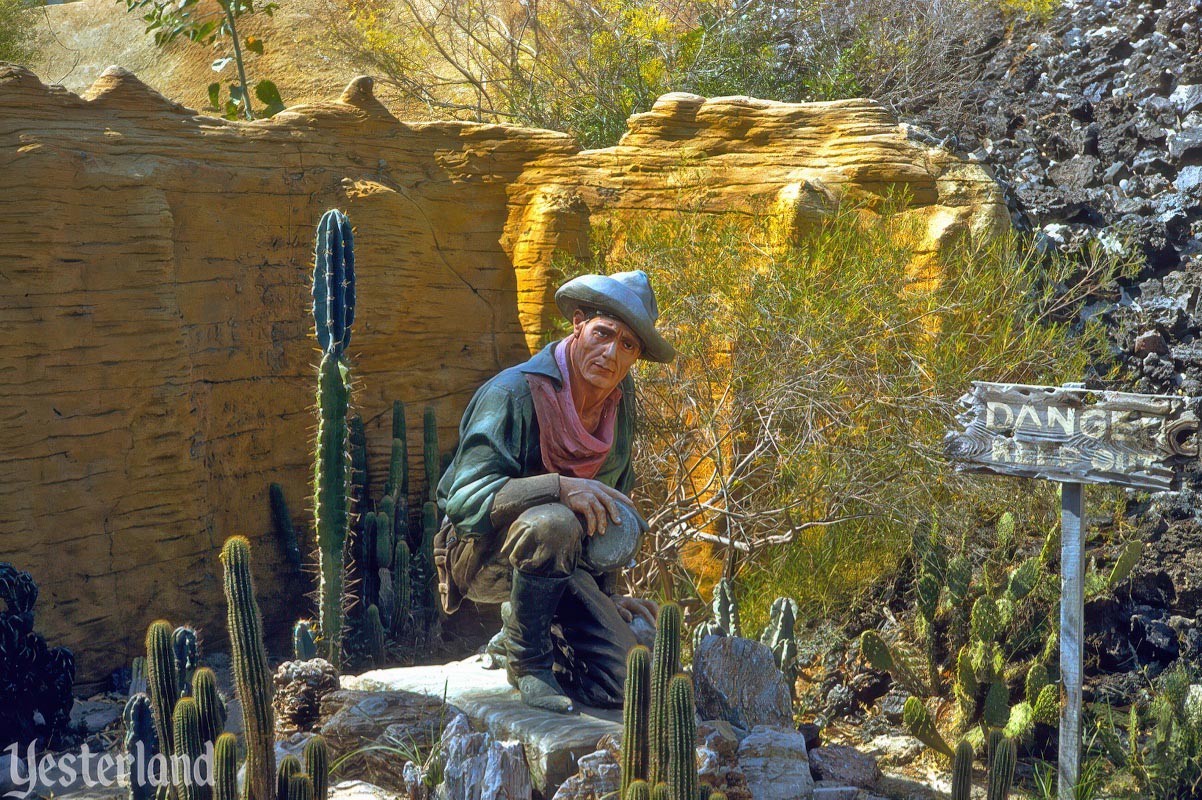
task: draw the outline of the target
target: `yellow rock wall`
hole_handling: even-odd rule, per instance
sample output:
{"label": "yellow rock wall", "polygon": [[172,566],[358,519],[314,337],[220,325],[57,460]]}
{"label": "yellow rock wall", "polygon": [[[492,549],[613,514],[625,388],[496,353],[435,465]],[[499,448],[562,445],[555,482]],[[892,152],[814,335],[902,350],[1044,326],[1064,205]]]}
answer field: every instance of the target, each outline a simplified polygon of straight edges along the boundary
{"label": "yellow rock wall", "polygon": [[[306,545],[312,545],[308,518],[316,354],[308,296],[314,226],[325,209],[342,207],[357,230],[358,311],[351,346],[355,406],[366,419],[371,469],[377,477],[385,470],[392,399],[409,404],[413,475],[419,474],[421,408],[435,405],[444,447],[452,444],[460,412],[480,382],[535,348],[553,321],[551,255],[557,249],[583,254],[595,219],[671,210],[680,176],[695,174],[707,208],[776,213],[786,231],[803,228],[840,192],[875,192],[902,182],[915,192],[914,212],[931,220],[929,251],[963,228],[997,229],[1007,220],[1000,193],[984,171],[912,142],[879,105],[866,101],[803,105],[670,94],[632,122],[619,146],[586,152],[563,133],[458,122],[400,123],[373,98],[369,79],[353,81],[338,102],[297,106],[271,119],[242,124],[203,116],[164,99],[123,70],[110,69],[81,97],[43,84],[29,71],[0,65],[0,525],[0,559],[32,572],[41,589],[36,625],[51,643],[75,648],[83,683],[100,681],[139,652],[147,623],[158,617],[191,624],[225,648],[218,548],[229,534],[247,534],[255,545],[256,575],[268,628],[280,632],[296,617],[304,582],[290,575],[270,531],[267,486],[281,482]],[[682,151],[706,168],[681,172]]]}

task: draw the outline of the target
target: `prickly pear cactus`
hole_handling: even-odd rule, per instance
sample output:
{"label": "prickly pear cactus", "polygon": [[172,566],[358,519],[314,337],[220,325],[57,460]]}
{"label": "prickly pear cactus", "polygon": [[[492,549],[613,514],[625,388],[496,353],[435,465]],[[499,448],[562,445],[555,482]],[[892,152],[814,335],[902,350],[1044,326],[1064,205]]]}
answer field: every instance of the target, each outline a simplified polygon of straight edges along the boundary
{"label": "prickly pear cactus", "polygon": [[903,723],[913,736],[924,744],[949,758],[953,756],[953,752],[936,728],[928,710],[919,698],[912,696],[906,700],[903,709]]}

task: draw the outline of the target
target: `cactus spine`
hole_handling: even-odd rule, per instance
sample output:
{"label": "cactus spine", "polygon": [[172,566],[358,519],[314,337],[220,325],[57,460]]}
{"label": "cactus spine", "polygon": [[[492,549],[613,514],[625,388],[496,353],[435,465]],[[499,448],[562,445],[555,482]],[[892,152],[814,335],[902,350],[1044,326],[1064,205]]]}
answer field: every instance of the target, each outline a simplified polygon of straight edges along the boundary
{"label": "cactus spine", "polygon": [[295,623],[293,630],[293,649],[294,659],[300,661],[308,661],[317,657],[316,641],[311,628],[311,623],[307,620],[300,620]]}
{"label": "cactus spine", "polygon": [[355,290],[353,237],[349,221],[340,211],[330,210],[322,217],[317,230],[313,282],[313,306],[316,334],[322,351],[317,398],[319,417],[315,471],[315,520],[319,550],[319,621],[325,657],[336,667],[341,663],[343,600],[343,551],[349,523],[348,492],[350,485],[347,412],[350,392],[349,369],[344,360],[345,347],[349,344],[355,306]]}
{"label": "cactus spine", "polygon": [[151,703],[146,694],[138,693],[129,698],[123,710],[125,752],[133,759],[130,769],[130,800],[152,800],[155,794],[155,788],[149,780],[148,771],[149,762],[157,751],[157,737]]}
{"label": "cactus spine", "polygon": [[290,783],[293,777],[302,773],[302,767],[298,758],[292,755],[287,755],[280,762],[277,771],[277,800],[293,800],[290,791]]}
{"label": "cactus spine", "polygon": [[669,685],[674,675],[680,670],[680,657],[681,613],[677,605],[669,603],[661,606],[658,615],[651,676],[649,720],[650,724],[650,752],[648,768],[648,781],[656,785],[668,779],[669,712]]}
{"label": "cactus spine", "polygon": [[247,756],[247,800],[272,800],[275,772],[274,741],[274,722],[272,702],[272,681],[264,648],[262,624],[250,571],[250,548],[246,538],[236,536],[226,540],[221,557],[225,569],[224,588],[228,609],[227,625],[231,643],[231,652],[236,689],[243,711]]}
{"label": "cactus spine", "polygon": [[181,775],[175,775],[176,770],[172,768],[173,780],[181,800],[202,800],[209,795],[208,787],[194,781],[192,775],[192,766],[204,751],[200,731],[200,718],[198,708],[194,698],[184,697],[177,702],[174,712],[174,737],[175,747],[174,756],[186,758],[187,769],[180,770]]}
{"label": "cactus spine", "polygon": [[669,722],[668,771],[669,797],[673,800],[696,800],[698,780],[695,749],[696,729],[694,715],[693,690],[691,681],[686,675],[678,674],[672,678],[669,688],[668,704]]}
{"label": "cactus spine", "polygon": [[214,742],[223,731],[226,719],[226,710],[218,694],[215,676],[212,670],[206,667],[201,667],[193,674],[193,691],[199,714],[200,735],[202,742]]}
{"label": "cactus spine", "polygon": [[237,800],[238,795],[237,787],[238,758],[236,737],[231,733],[222,733],[217,739],[214,750],[213,773],[213,780],[214,800]]}
{"label": "cactus spine", "polygon": [[995,747],[988,778],[987,800],[1008,800],[1015,770],[1017,750],[1015,742],[1009,738],[1005,738]]}
{"label": "cactus spine", "polygon": [[[308,775],[302,774],[296,774],[291,777],[287,790],[287,800],[314,800],[314,788],[311,780]],[[283,795],[281,795],[280,800],[284,800]]]}
{"label": "cactus spine", "polygon": [[329,768],[328,763],[328,749],[324,738],[317,734],[307,742],[303,752],[305,764],[305,770],[312,783],[314,800],[327,800]]}
{"label": "cactus spine", "polygon": [[152,623],[148,629],[146,640],[147,655],[146,659],[148,693],[153,711],[160,752],[168,758],[175,752],[172,723],[174,708],[179,697],[178,674],[175,664],[171,625],[166,620],[159,620]]}
{"label": "cactus spine", "polygon": [[646,779],[649,750],[650,666],[650,653],[646,647],[639,645],[630,650],[627,660],[627,670],[624,697],[623,728],[621,749],[622,757],[622,794],[626,795],[635,780]]}
{"label": "cactus spine", "polygon": [[960,742],[957,747],[953,759],[951,790],[951,800],[970,800],[971,790],[972,766],[974,755],[972,744],[965,740]]}

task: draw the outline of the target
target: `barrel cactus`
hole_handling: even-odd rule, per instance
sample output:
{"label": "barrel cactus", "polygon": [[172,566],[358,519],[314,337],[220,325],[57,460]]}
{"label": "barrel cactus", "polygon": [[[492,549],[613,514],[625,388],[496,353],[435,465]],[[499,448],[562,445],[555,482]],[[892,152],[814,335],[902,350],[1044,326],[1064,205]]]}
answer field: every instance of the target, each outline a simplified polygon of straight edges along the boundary
{"label": "barrel cactus", "polygon": [[326,800],[328,790],[329,768],[327,743],[322,736],[316,735],[307,742],[303,751],[306,773],[310,777],[313,788],[313,795],[316,800]]}

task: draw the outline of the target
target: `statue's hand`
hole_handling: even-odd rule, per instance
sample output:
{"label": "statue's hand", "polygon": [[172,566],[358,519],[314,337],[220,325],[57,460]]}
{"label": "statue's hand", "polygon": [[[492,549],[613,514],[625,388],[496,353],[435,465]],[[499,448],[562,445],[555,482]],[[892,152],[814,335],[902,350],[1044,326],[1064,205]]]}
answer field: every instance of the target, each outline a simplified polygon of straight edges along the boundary
{"label": "statue's hand", "polygon": [[573,511],[583,516],[586,521],[586,535],[591,537],[596,533],[604,534],[608,524],[607,516],[615,523],[621,523],[621,502],[632,507],[631,501],[624,494],[596,480],[569,477],[560,475],[560,501]]}
{"label": "statue's hand", "polygon": [[629,596],[613,596],[612,598],[622,618],[628,623],[632,621],[635,615],[641,617],[654,628],[656,623],[656,617],[658,610],[658,604],[650,600]]}

